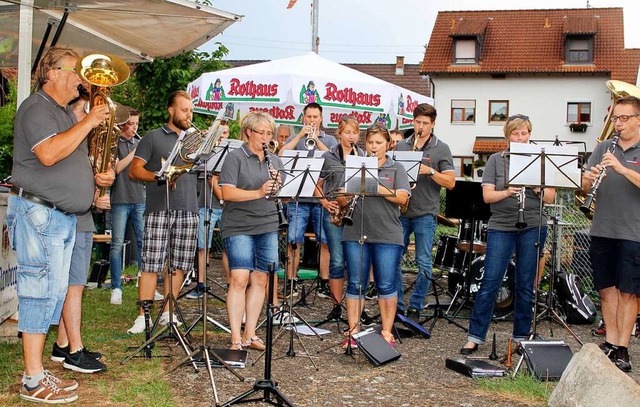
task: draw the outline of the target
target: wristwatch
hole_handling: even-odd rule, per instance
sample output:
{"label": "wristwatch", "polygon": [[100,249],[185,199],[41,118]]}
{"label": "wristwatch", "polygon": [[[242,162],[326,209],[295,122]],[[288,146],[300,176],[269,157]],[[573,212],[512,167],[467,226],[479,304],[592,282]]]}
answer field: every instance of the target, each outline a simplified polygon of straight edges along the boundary
{"label": "wristwatch", "polygon": [[433,168],[430,168],[429,175],[429,176],[433,176],[436,172]]}

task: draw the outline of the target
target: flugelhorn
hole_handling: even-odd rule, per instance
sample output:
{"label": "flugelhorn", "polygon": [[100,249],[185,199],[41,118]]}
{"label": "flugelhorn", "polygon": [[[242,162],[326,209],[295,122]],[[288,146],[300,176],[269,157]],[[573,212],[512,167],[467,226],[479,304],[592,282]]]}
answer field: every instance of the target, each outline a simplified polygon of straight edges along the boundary
{"label": "flugelhorn", "polygon": [[[590,213],[591,209],[590,210],[591,206],[594,201],[600,184],[602,180],[606,174],[606,167],[602,166],[592,185],[590,190],[588,194],[586,195],[584,203],[580,207],[581,211],[586,214]],[[611,140],[611,144],[607,150],[607,152],[614,154],[620,134],[619,132],[614,132]]]}
{"label": "flugelhorn", "polygon": [[524,215],[526,195],[526,187],[521,187],[517,194],[518,208],[518,216],[515,225],[516,229],[523,229],[527,227],[527,224],[525,220]]}
{"label": "flugelhorn", "polygon": [[[279,224],[278,229],[283,230],[288,227],[288,223],[286,215],[284,213],[284,208],[282,202],[280,198],[276,198],[274,201],[275,203],[276,209],[278,216]],[[273,174],[277,172],[271,161],[270,153],[268,149],[267,144],[262,144],[263,153],[267,164],[269,176],[271,180],[277,180],[277,176]],[[271,195],[266,195],[264,199],[269,199]]]}
{"label": "flugelhorn", "polygon": [[[117,156],[120,131],[116,124],[126,122],[129,117],[128,109],[122,105],[118,104],[109,97],[110,88],[125,82],[129,78],[130,71],[126,63],[119,58],[112,55],[102,54],[91,54],[79,60],[76,67],[76,71],[80,77],[91,85],[89,91],[90,96],[89,109],[99,105],[106,105],[109,109],[109,118],[92,130],[88,138],[89,142],[89,157],[94,173],[106,172],[110,163],[115,171],[115,163]],[[107,187],[98,187],[100,197],[105,195]]]}

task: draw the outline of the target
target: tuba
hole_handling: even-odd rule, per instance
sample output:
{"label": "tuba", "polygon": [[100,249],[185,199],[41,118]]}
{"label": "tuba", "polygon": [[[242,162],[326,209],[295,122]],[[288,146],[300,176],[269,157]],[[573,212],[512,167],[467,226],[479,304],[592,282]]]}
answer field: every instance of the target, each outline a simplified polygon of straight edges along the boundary
{"label": "tuba", "polygon": [[[118,144],[120,130],[117,125],[124,123],[129,119],[129,113],[126,107],[115,102],[109,97],[110,88],[124,82],[128,79],[130,71],[126,63],[117,57],[105,54],[91,54],[78,61],[76,69],[80,77],[91,85],[89,92],[90,96],[89,109],[99,105],[107,105],[109,109],[109,118],[92,130],[89,136],[89,158],[95,174],[107,171],[109,163],[115,170],[115,162],[117,158]],[[107,187],[99,187],[99,196],[105,196]]]}
{"label": "tuba", "polygon": [[640,99],[640,88],[628,83],[616,80],[610,80],[605,83],[611,94],[612,102],[607,115],[604,126],[600,135],[597,139],[597,142],[601,142],[606,140],[612,138],[615,128],[615,123],[611,122],[610,120],[616,101],[622,97],[632,96]]}

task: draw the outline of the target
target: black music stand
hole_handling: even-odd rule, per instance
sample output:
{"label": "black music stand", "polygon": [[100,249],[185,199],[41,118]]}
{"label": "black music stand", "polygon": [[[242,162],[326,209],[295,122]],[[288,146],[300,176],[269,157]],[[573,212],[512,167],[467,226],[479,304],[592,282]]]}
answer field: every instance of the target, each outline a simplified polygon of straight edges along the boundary
{"label": "black music stand", "polygon": [[[447,190],[446,200],[445,215],[450,218],[469,219],[473,229],[476,220],[487,221],[490,217],[490,206],[484,202],[481,183],[469,181],[456,181],[455,187],[451,190]],[[462,300],[452,317],[445,316],[450,323],[454,320],[462,309],[471,298],[471,265],[473,260],[474,250],[474,237],[472,232],[471,241],[469,248],[469,255],[463,268],[465,271],[463,285],[462,289],[459,288],[453,296],[452,304],[456,299],[461,290],[464,290]],[[466,328],[456,324],[466,332]]]}

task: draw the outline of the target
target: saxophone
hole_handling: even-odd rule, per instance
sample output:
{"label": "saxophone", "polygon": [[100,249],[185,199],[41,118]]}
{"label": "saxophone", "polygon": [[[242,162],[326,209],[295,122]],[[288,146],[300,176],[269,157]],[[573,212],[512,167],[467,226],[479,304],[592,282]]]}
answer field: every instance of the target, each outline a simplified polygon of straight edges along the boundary
{"label": "saxophone", "polygon": [[[415,133],[412,147],[412,151],[418,151],[418,142],[420,137],[422,133],[422,131],[418,131],[420,132]],[[400,205],[400,211],[401,215],[405,215],[407,213],[410,200],[410,198],[407,198],[406,202],[404,204]],[[413,183],[409,186],[413,189],[417,186],[417,181]]]}
{"label": "saxophone", "polygon": [[[353,199],[344,207],[340,206],[339,209],[331,213],[330,214],[330,223],[334,224],[334,225],[339,227],[344,225],[344,220],[354,199]],[[351,143],[352,150],[357,157],[358,154],[357,147],[355,143]]]}

